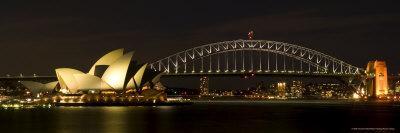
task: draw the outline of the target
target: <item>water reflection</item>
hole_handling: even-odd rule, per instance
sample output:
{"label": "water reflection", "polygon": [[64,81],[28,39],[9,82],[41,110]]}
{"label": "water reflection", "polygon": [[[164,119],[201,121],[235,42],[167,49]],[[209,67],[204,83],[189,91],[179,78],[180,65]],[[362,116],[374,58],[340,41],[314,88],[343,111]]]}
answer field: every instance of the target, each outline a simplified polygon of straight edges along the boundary
{"label": "water reflection", "polygon": [[116,133],[119,132],[160,132],[165,131],[172,130],[173,122],[171,118],[175,116],[170,114],[173,112],[174,107],[170,106],[164,106],[162,107],[79,107],[63,107],[56,109],[60,115],[57,115],[57,132],[63,133],[80,132]]}
{"label": "water reflection", "polygon": [[101,108],[103,115],[103,120],[101,120],[102,124],[101,128],[103,128],[103,131],[109,133],[118,133],[129,132],[128,129],[129,129],[128,125],[133,124],[135,124],[128,121],[128,116],[127,114],[129,110],[129,108],[119,107],[104,107],[102,108]]}
{"label": "water reflection", "polygon": [[267,103],[256,102],[252,103],[238,102],[218,102],[216,103],[197,103],[191,106],[172,106],[150,107],[60,107],[49,109],[38,109],[11,111],[0,110],[0,122],[5,124],[0,124],[0,128],[5,132],[72,133],[89,133],[87,132],[102,133],[137,132],[139,133],[150,132],[247,132],[293,132],[300,131],[321,132],[326,131],[345,132],[354,127],[375,127],[396,128],[400,120],[400,106],[394,106],[366,105],[348,104],[304,103],[299,104],[287,103]]}

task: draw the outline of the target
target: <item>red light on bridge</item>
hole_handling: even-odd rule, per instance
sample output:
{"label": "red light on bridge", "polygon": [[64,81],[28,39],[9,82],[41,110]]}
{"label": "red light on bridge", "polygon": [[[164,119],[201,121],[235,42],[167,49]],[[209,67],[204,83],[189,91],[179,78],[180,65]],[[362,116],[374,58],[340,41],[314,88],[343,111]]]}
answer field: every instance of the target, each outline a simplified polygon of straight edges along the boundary
{"label": "red light on bridge", "polygon": [[250,31],[248,34],[248,38],[249,40],[253,40],[254,36],[254,31]]}

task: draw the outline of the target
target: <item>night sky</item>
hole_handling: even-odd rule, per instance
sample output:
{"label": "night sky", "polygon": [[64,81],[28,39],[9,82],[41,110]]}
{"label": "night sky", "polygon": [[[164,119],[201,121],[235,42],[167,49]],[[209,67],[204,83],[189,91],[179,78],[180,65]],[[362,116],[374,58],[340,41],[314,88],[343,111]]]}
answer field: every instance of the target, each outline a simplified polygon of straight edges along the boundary
{"label": "night sky", "polygon": [[210,43],[230,40],[245,39],[249,30],[255,30],[255,39],[280,41],[297,44],[331,55],[359,67],[365,67],[368,61],[377,59],[386,60],[389,68],[389,73],[398,73],[400,69],[400,42],[400,3],[379,0],[373,1],[362,0],[349,2],[350,0],[328,2],[323,0],[307,1],[289,0],[263,1],[248,1],[236,2],[220,0],[177,1],[171,1],[167,0],[139,2],[94,1],[70,0],[64,2],[54,1],[41,2],[37,1],[26,2],[17,0],[12,2],[0,1],[0,75],[4,76],[6,74],[17,75],[21,73],[28,75],[35,73],[41,75],[54,75],[54,68],[69,67],[84,71],[88,71],[92,64],[103,55],[112,50],[119,48],[136,51],[134,58],[142,62],[150,62],[189,48]]}

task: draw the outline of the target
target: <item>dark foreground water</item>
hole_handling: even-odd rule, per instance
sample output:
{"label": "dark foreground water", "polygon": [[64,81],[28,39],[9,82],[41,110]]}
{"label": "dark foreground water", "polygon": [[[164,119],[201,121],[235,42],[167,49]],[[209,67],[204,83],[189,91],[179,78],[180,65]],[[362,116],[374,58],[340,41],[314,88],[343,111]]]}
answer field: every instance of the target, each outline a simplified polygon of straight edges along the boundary
{"label": "dark foreground water", "polygon": [[218,132],[222,133],[235,132],[243,132],[247,133],[258,132],[266,133],[267,132],[349,132],[351,128],[394,128],[398,133],[400,129],[400,105],[371,105],[334,102],[307,101],[287,102],[254,102],[232,101],[230,102],[198,102],[192,105],[184,106],[142,107],[59,107],[47,109],[38,109],[0,110],[0,133],[10,132],[64,133],[94,132],[92,133],[117,133],[121,132],[142,133],[148,132],[173,133],[181,132],[186,133],[196,132],[203,133],[209,133]]}

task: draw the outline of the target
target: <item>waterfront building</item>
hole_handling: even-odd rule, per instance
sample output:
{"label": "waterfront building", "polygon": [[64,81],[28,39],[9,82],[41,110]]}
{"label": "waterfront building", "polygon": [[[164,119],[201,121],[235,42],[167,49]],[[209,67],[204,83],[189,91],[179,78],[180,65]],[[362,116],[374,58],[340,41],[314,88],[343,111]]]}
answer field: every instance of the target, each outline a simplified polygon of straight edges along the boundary
{"label": "waterfront building", "polygon": [[303,85],[301,81],[292,81],[292,86],[291,84],[290,90],[291,96],[297,98],[301,98],[303,97],[304,89]]}
{"label": "waterfront building", "polygon": [[91,68],[87,73],[71,68],[59,68],[55,70],[58,81],[51,82],[46,84],[30,81],[22,81],[21,83],[25,86],[30,89],[30,91],[36,94],[47,91],[51,91],[53,90],[64,95],[57,97],[63,99],[80,98],[85,97],[83,95],[102,95],[115,94],[122,95],[129,94],[136,96],[143,97],[143,99],[154,99],[161,100],[165,99],[164,87],[160,82],[161,73],[150,69],[147,65],[147,63],[141,64],[132,59],[134,52],[129,52],[124,54],[123,49],[117,49],[105,55],[95,62]]}
{"label": "waterfront building", "polygon": [[397,81],[395,84],[395,94],[400,94],[400,81]]}
{"label": "waterfront building", "polygon": [[286,96],[286,82],[278,82],[277,84],[277,88],[278,96],[282,98]]}
{"label": "waterfront building", "polygon": [[338,83],[313,83],[304,86],[305,90],[304,89],[303,97],[314,98],[346,98],[351,97],[353,93],[350,92],[352,91],[346,91],[345,87]]}
{"label": "waterfront building", "polygon": [[200,78],[200,95],[208,95],[209,93],[209,78],[205,76],[204,76]]}

